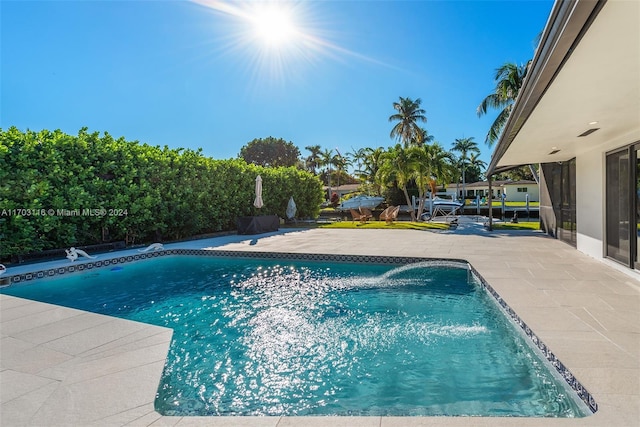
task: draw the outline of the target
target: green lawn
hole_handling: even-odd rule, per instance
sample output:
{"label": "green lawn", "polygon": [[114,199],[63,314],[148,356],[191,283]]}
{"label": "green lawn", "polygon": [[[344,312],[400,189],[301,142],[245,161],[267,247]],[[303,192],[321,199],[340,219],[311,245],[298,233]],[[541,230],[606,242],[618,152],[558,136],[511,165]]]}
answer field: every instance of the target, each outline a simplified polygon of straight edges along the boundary
{"label": "green lawn", "polygon": [[448,224],[442,223],[416,222],[402,221],[398,221],[388,224],[384,221],[369,221],[365,223],[355,222],[349,220],[345,221],[340,221],[327,224],[318,225],[319,228],[342,229],[402,229],[425,230],[440,230],[449,228]]}
{"label": "green lawn", "polygon": [[539,221],[533,222],[528,222],[522,221],[517,223],[508,223],[510,222],[502,223],[493,223],[492,226],[494,230],[501,230],[499,229],[508,230],[540,230]]}
{"label": "green lawn", "polygon": [[[506,201],[505,204],[505,206],[517,207],[526,207],[526,202],[522,201],[523,202],[511,201]],[[529,202],[529,206],[532,207],[539,207],[540,202]]]}

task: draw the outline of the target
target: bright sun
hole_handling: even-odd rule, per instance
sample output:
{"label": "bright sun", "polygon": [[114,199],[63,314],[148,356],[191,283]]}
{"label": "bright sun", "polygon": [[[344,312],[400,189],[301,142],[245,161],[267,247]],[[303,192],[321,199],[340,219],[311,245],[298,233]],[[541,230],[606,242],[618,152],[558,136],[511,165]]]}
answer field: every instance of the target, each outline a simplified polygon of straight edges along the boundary
{"label": "bright sun", "polygon": [[230,51],[238,50],[245,51],[247,63],[242,69],[249,69],[256,77],[267,81],[284,83],[292,78],[301,77],[308,66],[317,64],[321,56],[350,57],[382,65],[386,65],[365,56],[336,45],[326,38],[330,34],[321,26],[323,19],[322,14],[311,10],[319,3],[305,0],[190,0],[231,19],[218,20],[216,30],[220,35],[215,45]]}
{"label": "bright sun", "polygon": [[256,11],[251,20],[254,28],[255,36],[269,47],[279,47],[293,40],[296,36],[297,31],[290,12],[284,8],[273,5],[269,5],[268,7],[262,8]]}

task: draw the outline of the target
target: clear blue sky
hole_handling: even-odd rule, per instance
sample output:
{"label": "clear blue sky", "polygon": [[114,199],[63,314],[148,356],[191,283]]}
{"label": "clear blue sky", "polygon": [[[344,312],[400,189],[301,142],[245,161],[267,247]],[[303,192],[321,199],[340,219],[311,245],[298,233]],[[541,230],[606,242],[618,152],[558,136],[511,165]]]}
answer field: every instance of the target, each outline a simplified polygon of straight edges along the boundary
{"label": "clear blue sky", "polygon": [[494,87],[493,73],[504,62],[524,63],[534,56],[534,40],[543,29],[553,1],[307,1],[288,4],[293,27],[280,43],[267,44],[253,21],[265,13],[258,10],[258,2],[220,1],[1,1],[1,29],[1,85],[0,128],[15,126],[22,130],[58,129],[74,135],[81,127],[154,145],[203,149],[205,155],[220,159],[237,157],[241,147],[255,138],[271,136],[294,142],[306,157],[305,146],[316,145],[346,153],[361,147],[387,147],[396,143],[390,138],[392,103],[400,97],[421,98],[429,122],[423,125],[447,150],[456,138],[475,137],[487,162],[492,151],[483,144],[486,133],[497,112],[478,119],[475,108]]}

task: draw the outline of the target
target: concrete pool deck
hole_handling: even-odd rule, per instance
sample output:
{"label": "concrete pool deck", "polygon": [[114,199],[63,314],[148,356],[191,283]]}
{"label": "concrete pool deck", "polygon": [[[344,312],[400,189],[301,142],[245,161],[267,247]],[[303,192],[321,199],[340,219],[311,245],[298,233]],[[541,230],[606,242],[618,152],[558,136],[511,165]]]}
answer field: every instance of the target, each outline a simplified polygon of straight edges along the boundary
{"label": "concrete pool deck", "polygon": [[[464,417],[165,417],[155,412],[153,403],[172,334],[168,329],[7,296],[0,294],[0,426],[111,426],[119,425],[142,426],[356,426],[386,427],[405,426],[636,426],[640,423],[640,279],[587,256],[564,243],[535,232],[488,232],[484,228],[461,225],[457,231],[440,233],[410,230],[359,230],[295,229],[253,236],[230,236],[165,245],[168,250],[172,248],[331,254],[408,256],[466,259],[550,348],[595,398],[599,408],[597,413],[580,419]],[[68,260],[9,268],[7,275],[68,265]],[[100,256],[104,259],[138,252],[129,250]]]}

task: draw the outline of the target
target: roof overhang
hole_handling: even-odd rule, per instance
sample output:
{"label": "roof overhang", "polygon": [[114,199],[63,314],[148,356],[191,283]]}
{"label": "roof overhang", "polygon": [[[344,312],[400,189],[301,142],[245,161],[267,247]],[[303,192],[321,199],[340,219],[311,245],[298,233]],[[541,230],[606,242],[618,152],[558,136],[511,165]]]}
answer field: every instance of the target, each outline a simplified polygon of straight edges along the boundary
{"label": "roof overhang", "polygon": [[[606,151],[625,143],[633,142],[640,134],[640,2],[612,0],[556,0],[530,68],[492,157],[487,171],[488,175],[525,164],[564,161],[595,149]],[[586,135],[579,136],[591,129],[598,129]]]}

